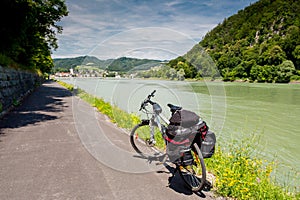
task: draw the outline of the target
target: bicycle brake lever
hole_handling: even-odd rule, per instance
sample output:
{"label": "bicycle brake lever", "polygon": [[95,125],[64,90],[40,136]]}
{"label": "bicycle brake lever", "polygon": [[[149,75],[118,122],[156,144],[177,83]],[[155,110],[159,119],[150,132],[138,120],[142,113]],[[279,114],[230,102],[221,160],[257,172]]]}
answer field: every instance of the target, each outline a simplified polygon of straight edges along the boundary
{"label": "bicycle brake lever", "polygon": [[147,104],[148,100],[144,100],[141,104],[139,111],[140,111],[145,108],[146,104]]}
{"label": "bicycle brake lever", "polygon": [[155,89],[150,95],[152,97],[154,97],[154,95],[156,91]]}
{"label": "bicycle brake lever", "polygon": [[141,111],[144,107],[144,102],[143,102],[140,107],[139,111]]}

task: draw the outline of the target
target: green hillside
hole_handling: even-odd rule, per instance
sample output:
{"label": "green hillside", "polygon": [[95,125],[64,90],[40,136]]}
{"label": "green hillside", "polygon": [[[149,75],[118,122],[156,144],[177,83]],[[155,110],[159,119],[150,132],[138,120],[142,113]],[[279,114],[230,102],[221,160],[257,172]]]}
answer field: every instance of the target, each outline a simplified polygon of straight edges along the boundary
{"label": "green hillside", "polygon": [[78,66],[86,66],[95,68],[104,69],[109,71],[122,72],[126,72],[138,70],[147,70],[154,66],[158,65],[162,62],[158,60],[140,59],[123,57],[115,59],[101,60],[95,57],[91,56],[80,56],[82,57],[68,58],[58,58],[54,59],[54,72],[59,71],[68,71],[71,69],[69,68],[74,68]]}
{"label": "green hillside", "polygon": [[111,60],[99,60],[98,58],[91,56],[79,56],[81,57],[69,58],[57,58],[53,59],[54,63],[54,71],[69,71],[70,68],[74,68],[78,66],[88,66],[95,67],[101,69],[105,69],[110,64]]}
{"label": "green hillside", "polygon": [[[205,35],[205,37],[190,51],[185,55],[169,62],[170,67],[177,69],[179,64],[184,65],[188,70],[198,70],[195,76],[215,76],[217,72],[206,73],[211,70],[211,67],[203,64],[211,60],[202,58],[203,52],[203,48],[209,54],[216,65],[219,72],[225,81],[239,79],[262,82],[288,82],[294,79],[299,79],[300,60],[300,3],[296,0],[261,0],[240,11],[236,14],[225,20]],[[194,64],[195,59],[202,62]]]}
{"label": "green hillside", "polygon": [[120,57],[122,58],[115,59],[107,68],[107,70],[111,71],[126,72],[139,69],[149,69],[154,66],[162,62],[158,60],[140,59],[134,58]]}

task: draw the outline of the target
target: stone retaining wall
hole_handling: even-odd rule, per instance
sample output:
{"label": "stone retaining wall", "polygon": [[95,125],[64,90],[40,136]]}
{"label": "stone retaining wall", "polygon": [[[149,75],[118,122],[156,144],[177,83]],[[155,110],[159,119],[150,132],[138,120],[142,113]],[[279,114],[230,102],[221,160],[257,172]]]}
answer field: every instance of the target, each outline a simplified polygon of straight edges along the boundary
{"label": "stone retaining wall", "polygon": [[40,77],[38,75],[31,73],[13,69],[0,66],[0,118],[7,112],[15,105],[19,103],[21,99],[32,91],[41,81]]}

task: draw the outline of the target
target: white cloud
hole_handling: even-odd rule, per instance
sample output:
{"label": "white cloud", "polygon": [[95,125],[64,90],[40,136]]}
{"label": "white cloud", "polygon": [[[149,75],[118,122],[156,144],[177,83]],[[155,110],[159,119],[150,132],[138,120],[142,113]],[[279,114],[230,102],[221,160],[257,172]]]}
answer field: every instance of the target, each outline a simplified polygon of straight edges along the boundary
{"label": "white cloud", "polygon": [[93,49],[89,53],[89,55],[93,55],[99,58],[103,59],[123,57],[124,56],[133,57],[133,55],[137,55],[141,58],[162,59],[170,59],[183,54],[187,52],[196,43],[193,39],[186,35],[177,31],[171,29],[158,27],[148,27],[144,28],[139,28],[121,32],[117,34],[112,36],[101,42]]}
{"label": "white cloud", "polygon": [[219,23],[226,17],[235,13],[246,6],[251,2],[255,2],[255,0],[241,0],[237,1],[223,0],[204,0],[200,1],[196,0],[189,1],[181,0],[157,0],[149,1],[131,0],[127,1],[115,0],[68,0],[67,4],[69,11],[69,16],[64,18],[61,23],[64,29],[62,35],[58,35],[58,40],[59,48],[53,53],[53,57],[67,57],[94,54],[101,58],[114,58],[117,56],[135,55],[138,57],[146,57],[158,59],[169,59],[185,53],[189,50],[210,30]]}

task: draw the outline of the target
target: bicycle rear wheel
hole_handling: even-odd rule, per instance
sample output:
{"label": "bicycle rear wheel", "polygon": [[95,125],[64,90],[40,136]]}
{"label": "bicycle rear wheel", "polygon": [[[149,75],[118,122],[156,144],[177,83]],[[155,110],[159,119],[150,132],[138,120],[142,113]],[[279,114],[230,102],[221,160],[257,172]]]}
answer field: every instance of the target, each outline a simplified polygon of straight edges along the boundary
{"label": "bicycle rear wheel", "polygon": [[149,160],[153,160],[162,161],[166,155],[167,154],[162,153],[157,147],[156,144],[149,144],[150,134],[150,127],[148,124],[144,124],[143,123],[136,125],[132,130],[130,136],[130,141],[132,146],[138,154],[139,153],[143,158],[147,158]]}
{"label": "bicycle rear wheel", "polygon": [[204,186],[206,181],[206,169],[204,161],[204,159],[200,150],[200,149],[196,143],[194,143],[193,146],[192,150],[192,154],[194,158],[194,162],[193,165],[183,166],[177,166],[181,177],[189,188],[194,192],[197,192],[203,189]]}

